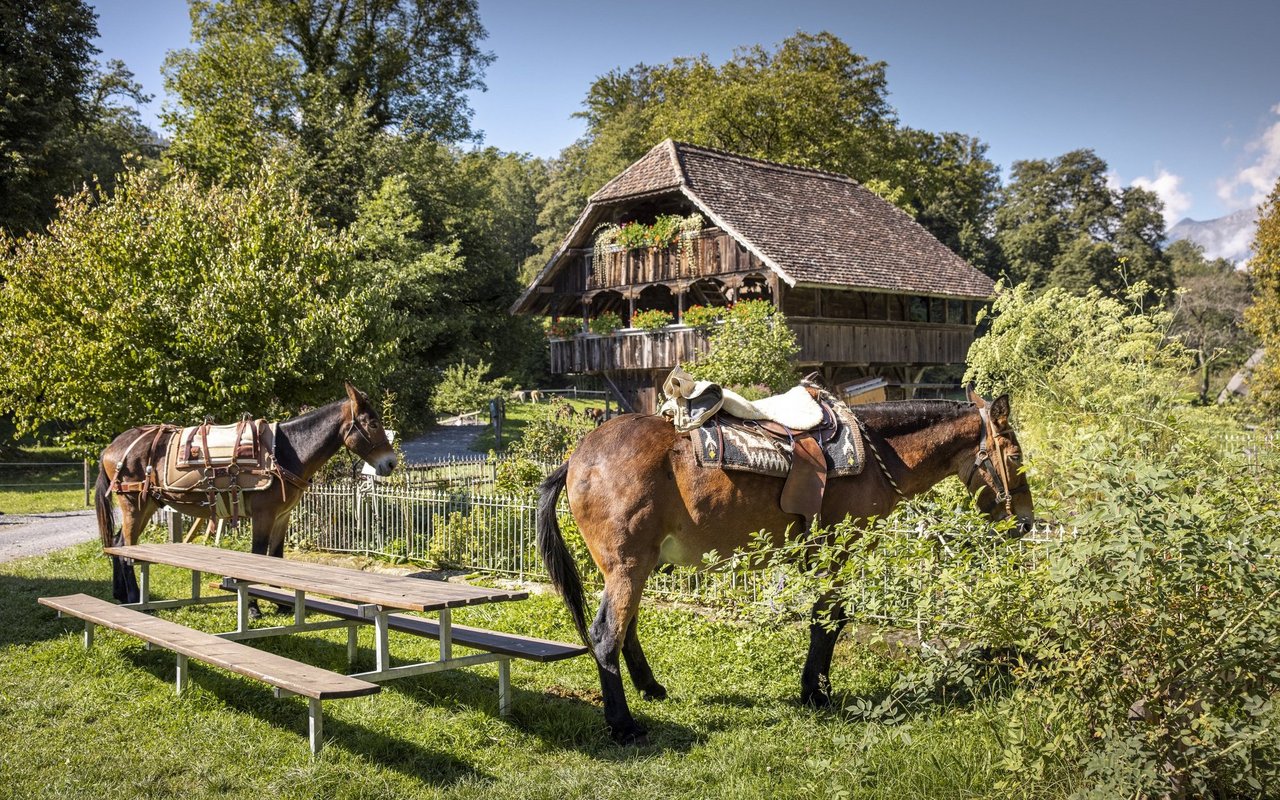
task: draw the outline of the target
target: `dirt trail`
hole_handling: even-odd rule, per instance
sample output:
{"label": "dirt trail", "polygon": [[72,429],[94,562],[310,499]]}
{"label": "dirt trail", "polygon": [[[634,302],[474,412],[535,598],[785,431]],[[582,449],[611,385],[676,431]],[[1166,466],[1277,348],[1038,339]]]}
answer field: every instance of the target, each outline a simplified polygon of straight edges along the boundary
{"label": "dirt trail", "polygon": [[0,515],[0,562],[38,555],[96,539],[98,535],[93,511],[89,509],[75,511],[25,515]]}

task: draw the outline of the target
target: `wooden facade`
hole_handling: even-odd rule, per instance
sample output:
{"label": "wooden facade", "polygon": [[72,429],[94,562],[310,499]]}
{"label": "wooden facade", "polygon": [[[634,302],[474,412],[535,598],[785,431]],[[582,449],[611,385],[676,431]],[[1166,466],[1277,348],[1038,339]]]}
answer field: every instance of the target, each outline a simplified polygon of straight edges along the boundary
{"label": "wooden facade", "polygon": [[[932,368],[962,366],[973,338],[977,311],[991,296],[993,282],[955,255],[908,216],[848,178],[668,141],[659,145],[593,195],[563,245],[511,309],[516,313],[539,314],[556,319],[558,331],[577,329],[579,334],[549,340],[551,373],[600,375],[636,410],[651,411],[656,388],[671,368],[693,360],[708,347],[708,331],[683,326],[684,311],[694,305],[724,306],[746,299],[766,299],[785,313],[801,347],[797,359],[804,371],[820,370],[829,384],[880,376],[902,397]],[[712,222],[695,235],[664,248],[612,249],[593,264],[593,234],[603,223],[652,222],[660,215],[686,216],[695,213]],[[665,310],[677,323],[655,333],[629,328],[637,312]],[[591,321],[609,312],[623,321],[623,329],[607,335],[589,333]]]}
{"label": "wooden facade", "polygon": [[[845,320],[793,319],[789,322],[800,346],[797,361],[801,366],[812,367],[835,364],[866,367],[905,365],[932,366],[963,363],[973,337],[973,326],[880,322],[852,322]],[[551,371],[556,374],[586,374],[633,370],[669,370],[707,350],[709,331],[680,326],[673,326],[658,332],[624,330],[608,335],[586,334],[550,341]]]}

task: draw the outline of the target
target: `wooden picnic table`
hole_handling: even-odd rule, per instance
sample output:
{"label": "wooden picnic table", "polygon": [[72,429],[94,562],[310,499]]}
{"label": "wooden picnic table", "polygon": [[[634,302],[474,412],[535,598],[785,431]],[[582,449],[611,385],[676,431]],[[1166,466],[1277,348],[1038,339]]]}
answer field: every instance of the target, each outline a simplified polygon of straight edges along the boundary
{"label": "wooden picnic table", "polygon": [[[193,544],[169,543],[108,547],[105,553],[133,560],[139,567],[140,602],[127,606],[140,610],[180,607],[184,605],[235,601],[238,609],[236,630],[217,634],[231,641],[342,627],[348,628],[348,661],[355,663],[357,647],[356,629],[363,623],[372,623],[375,630],[375,669],[350,675],[367,681],[378,682],[497,661],[499,668],[499,711],[506,715],[510,708],[509,654],[490,651],[454,658],[451,609],[464,606],[526,599],[527,591],[496,589],[356,570],[337,566],[279,558]],[[392,611],[435,612],[439,623],[433,634],[439,641],[439,658],[435,661],[395,665],[391,664],[389,635],[393,625]],[[293,624],[251,628],[248,612],[251,586],[264,585],[293,590]],[[150,597],[149,566],[155,564],[192,570],[192,597],[157,601]],[[331,616],[320,602],[310,607],[304,596],[309,592],[356,604],[351,615],[315,621],[307,619],[308,610]],[[223,585],[236,591],[234,595],[201,596],[200,579],[206,573],[227,577]]]}
{"label": "wooden picnic table", "polygon": [[[40,603],[85,621],[85,647],[92,645],[95,624],[130,634],[178,653],[176,686],[180,693],[187,682],[187,658],[194,658],[274,685],[278,694],[303,694],[309,699],[309,737],[312,754],[319,752],[322,742],[321,700],[377,693],[382,681],[493,662],[498,666],[498,709],[501,716],[511,713],[510,662],[513,657],[545,662],[586,654],[586,647],[452,624],[452,608],[525,599],[529,593],[371,572],[184,543],[108,547],[106,553],[132,560],[139,568],[139,602],[120,606],[87,595],[41,598]],[[238,640],[343,627],[348,629],[348,663],[356,663],[358,627],[370,623],[375,628],[375,669],[346,676],[241,645]],[[217,602],[237,603],[236,629],[212,635],[139,612]],[[392,665],[388,635],[393,630],[439,640],[439,657],[434,661]],[[150,565],[163,565],[191,570],[191,597],[159,600],[150,597]],[[292,606],[293,623],[251,627],[248,613],[250,597]],[[201,577],[207,573],[224,577],[220,587],[235,594],[202,595]],[[480,651],[463,657],[452,654],[456,635],[458,645]],[[433,612],[438,621],[395,612]],[[306,599],[308,593],[334,600]]]}

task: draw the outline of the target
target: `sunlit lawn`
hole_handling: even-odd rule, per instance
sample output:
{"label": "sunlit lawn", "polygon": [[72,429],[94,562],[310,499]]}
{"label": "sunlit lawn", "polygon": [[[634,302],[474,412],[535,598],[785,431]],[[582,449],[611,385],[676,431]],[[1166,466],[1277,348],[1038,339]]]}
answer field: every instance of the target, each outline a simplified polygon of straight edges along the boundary
{"label": "sunlit lawn", "polygon": [[[40,466],[41,462],[70,462],[78,460],[60,448],[34,447],[20,449],[17,454],[0,458],[2,462],[31,464],[23,467],[0,466],[0,512],[7,514],[27,514],[84,509],[83,466]],[[31,484],[19,486],[13,484]]]}
{"label": "sunlit lawn", "polygon": [[[640,628],[656,673],[671,693],[662,704],[631,699],[652,740],[646,747],[620,748],[609,741],[603,727],[595,665],[585,657],[549,665],[513,662],[514,715],[504,720],[496,715],[496,667],[492,665],[392,682],[377,696],[325,703],[327,746],[317,761],[310,760],[305,736],[307,704],[300,698],[276,699],[264,684],[192,663],[192,688],[181,698],[173,693],[174,656],[124,635],[100,631],[92,651],[83,650],[80,621],[59,619],[35,601],[40,596],[80,592],[109,597],[110,567],[92,544],[0,567],[0,796],[111,798],[290,797],[299,798],[499,797],[524,798],[879,797],[995,797],[997,738],[983,706],[935,713],[892,727],[850,721],[840,712],[814,712],[795,703],[806,631],[797,625],[750,625],[718,620],[705,612],[673,607],[649,609]],[[574,637],[558,599],[538,594],[527,601],[456,610],[457,622],[572,642]],[[846,700],[883,691],[902,666],[874,649],[845,640],[837,651],[834,679]],[[254,645],[337,670],[345,669],[345,632],[340,630],[255,641]],[[219,605],[164,612],[165,616],[211,632],[234,627],[232,607]],[[152,578],[157,596],[184,596],[190,586],[187,572],[157,567]],[[393,633],[393,655],[432,659],[435,643]],[[362,663],[372,661],[372,633],[361,631]]]}

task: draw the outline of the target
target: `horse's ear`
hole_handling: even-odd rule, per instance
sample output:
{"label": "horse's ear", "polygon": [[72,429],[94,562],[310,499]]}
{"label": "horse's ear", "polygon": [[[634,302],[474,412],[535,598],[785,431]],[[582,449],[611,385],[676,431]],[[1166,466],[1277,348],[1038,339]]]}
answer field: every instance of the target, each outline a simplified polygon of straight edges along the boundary
{"label": "horse's ear", "polygon": [[344,381],[345,392],[352,403],[358,406],[361,402],[361,394],[357,388],[353,386],[350,382]]}
{"label": "horse's ear", "polygon": [[975,391],[973,383],[968,383],[965,388],[968,401],[972,403],[979,409],[984,408],[986,404],[978,393]]}
{"label": "horse's ear", "polygon": [[1008,428],[1010,413],[1010,399],[1008,394],[1004,394],[992,402],[991,406],[990,415],[994,424],[1000,429]]}

